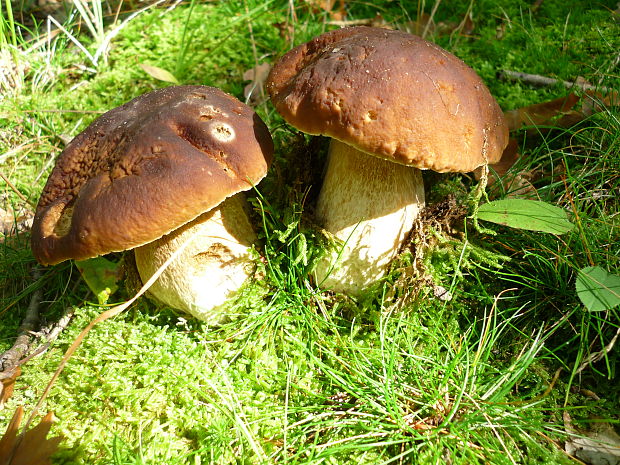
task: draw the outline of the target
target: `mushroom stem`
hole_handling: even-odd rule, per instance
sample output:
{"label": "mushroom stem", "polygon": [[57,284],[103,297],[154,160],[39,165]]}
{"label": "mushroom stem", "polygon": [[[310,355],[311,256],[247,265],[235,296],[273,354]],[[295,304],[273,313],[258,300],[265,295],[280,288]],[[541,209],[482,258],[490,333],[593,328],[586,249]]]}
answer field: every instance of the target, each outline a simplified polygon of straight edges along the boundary
{"label": "mushroom stem", "polygon": [[384,276],[388,264],[395,256],[403,240],[412,227],[415,219],[424,205],[424,189],[420,170],[380,159],[332,138],[330,146],[327,168],[317,207],[317,219],[326,230],[344,242],[343,246],[327,255],[318,265],[316,271],[317,284],[336,291],[352,294],[357,294],[367,286]]}
{"label": "mushroom stem", "polygon": [[256,240],[256,235],[250,223],[246,209],[246,202],[243,194],[236,194],[223,202],[216,208],[205,213],[186,225],[155,241],[135,249],[136,264],[143,283],[149,279],[164,262],[187,240],[192,241],[179,256],[161,275],[149,290],[156,299],[167,305],[184,311],[202,320],[212,323],[219,323],[225,317],[216,308],[235,294],[253,272],[253,262],[250,255],[250,247]]}

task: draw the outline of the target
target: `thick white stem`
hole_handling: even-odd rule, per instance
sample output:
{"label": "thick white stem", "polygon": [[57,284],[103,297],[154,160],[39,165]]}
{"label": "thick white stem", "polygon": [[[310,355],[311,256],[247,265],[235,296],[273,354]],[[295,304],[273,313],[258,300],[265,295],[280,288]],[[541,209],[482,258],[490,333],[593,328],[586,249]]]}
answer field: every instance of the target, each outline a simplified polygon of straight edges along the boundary
{"label": "thick white stem", "polygon": [[191,242],[178,258],[162,274],[148,291],[164,304],[188,313],[199,319],[212,323],[219,323],[225,316],[216,308],[233,296],[252,273],[254,268],[249,249],[256,240],[256,235],[250,223],[246,210],[246,202],[243,194],[238,194],[226,200],[216,208],[202,215],[190,223],[155,241],[135,249],[136,264],[140,275],[144,283],[154,273],[179,246],[190,238]]}
{"label": "thick white stem", "polygon": [[327,256],[318,266],[316,272],[317,282],[323,287],[354,295],[384,276],[388,264],[395,256],[401,244],[424,205],[424,189],[420,170],[387,161],[365,153],[336,140],[332,140],[327,168],[322,189],[319,195],[317,210],[318,220],[325,229],[344,242],[344,246]]}

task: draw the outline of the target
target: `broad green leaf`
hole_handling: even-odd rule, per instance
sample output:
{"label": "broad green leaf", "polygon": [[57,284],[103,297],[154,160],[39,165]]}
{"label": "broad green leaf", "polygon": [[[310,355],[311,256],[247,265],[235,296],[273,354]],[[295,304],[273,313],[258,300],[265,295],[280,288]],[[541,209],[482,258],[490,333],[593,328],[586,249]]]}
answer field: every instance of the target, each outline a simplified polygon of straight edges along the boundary
{"label": "broad green leaf", "polygon": [[75,262],[77,267],[88,286],[97,297],[100,304],[105,304],[109,298],[118,288],[116,283],[119,277],[119,264],[106,259],[102,257],[97,257],[89,259]]}
{"label": "broad green leaf", "polygon": [[166,70],[155,66],[143,63],[139,63],[139,66],[149,75],[154,78],[159,80],[176,84],[179,84],[178,80],[173,74]]}
{"label": "broad green leaf", "polygon": [[478,215],[478,219],[492,222],[508,226],[514,228],[558,234],[563,234],[573,229],[574,225],[568,220],[566,212],[562,209],[544,202],[524,199],[504,199],[506,200],[493,201],[483,205],[479,208]]}
{"label": "broad green leaf", "polygon": [[593,311],[601,311],[608,310],[620,304],[620,276],[608,273],[606,270],[598,266],[584,268],[579,271],[576,282],[576,288],[577,294],[581,301],[588,310]]}

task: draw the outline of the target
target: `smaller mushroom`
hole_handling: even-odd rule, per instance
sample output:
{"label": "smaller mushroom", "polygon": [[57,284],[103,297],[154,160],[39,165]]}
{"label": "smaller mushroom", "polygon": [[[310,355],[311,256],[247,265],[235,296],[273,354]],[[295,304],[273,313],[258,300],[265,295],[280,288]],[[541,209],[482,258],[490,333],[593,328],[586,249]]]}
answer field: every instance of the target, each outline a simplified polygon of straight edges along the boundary
{"label": "smaller mushroom", "polygon": [[267,88],[275,107],[288,123],[306,133],[331,137],[328,162],[317,206],[317,218],[324,228],[344,243],[343,248],[318,265],[316,272],[319,283],[334,290],[356,294],[383,276],[425,203],[421,170],[430,169],[439,172],[465,172],[499,159],[508,140],[508,129],[500,108],[476,73],[456,57],[436,45],[404,32],[368,27],[352,27],[327,32],[289,51],[273,66],[267,81]]}
{"label": "smaller mushroom", "polygon": [[251,108],[218,89],[204,86],[174,86],[148,93],[104,114],[75,138],[60,155],[40,197],[32,229],[32,249],[35,257],[41,264],[50,265],[69,259],[82,259],[135,248],[136,263],[142,280],[146,281],[186,240],[192,240],[149,290],[159,301],[209,322],[217,322],[223,316],[215,309],[238,290],[252,272],[251,246],[257,240],[248,215],[243,192],[252,188],[266,175],[273,152],[273,144],[267,127]]}

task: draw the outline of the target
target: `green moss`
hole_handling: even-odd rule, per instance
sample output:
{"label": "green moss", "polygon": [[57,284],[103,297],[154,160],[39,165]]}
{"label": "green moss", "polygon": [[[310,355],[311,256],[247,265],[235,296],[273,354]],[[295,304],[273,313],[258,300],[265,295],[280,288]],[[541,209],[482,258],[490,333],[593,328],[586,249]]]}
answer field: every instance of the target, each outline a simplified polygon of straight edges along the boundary
{"label": "green moss", "polygon": [[[561,411],[566,404],[579,422],[594,414],[608,419],[617,413],[619,402],[616,384],[618,357],[615,352],[574,379],[570,374],[587,355],[612,339],[618,320],[617,310],[594,315],[583,310],[573,290],[575,271],[591,261],[617,273],[620,268],[617,192],[620,180],[618,114],[612,107],[571,130],[536,134],[517,133],[523,155],[516,168],[529,173],[542,199],[564,206],[583,226],[562,237],[498,228],[493,239],[468,230],[466,237],[449,231],[429,231],[437,243],[424,258],[424,270],[435,284],[451,289],[452,301],[437,299],[429,283],[410,289],[411,256],[403,256],[393,273],[358,299],[316,291],[310,270],[327,245],[310,221],[326,150],[325,139],[298,136],[266,103],[257,108],[274,133],[277,151],[272,171],[251,196],[261,241],[257,248],[258,279],[226,306],[233,317],[221,327],[211,327],[141,301],[127,312],[94,328],[62,373],[45,404],[59,418],[51,433],[65,436],[56,463],[260,463],[271,460],[292,463],[373,463],[402,460],[420,463],[520,463],[567,463],[567,457],[541,434],[561,441]],[[53,56],[32,53],[22,91],[2,97],[0,111],[6,122],[0,129],[0,154],[27,145],[2,159],[2,170],[22,193],[35,200],[66,137],[73,137],[98,115],[152,89],[168,85],[146,74],[139,66],[142,62],[171,71],[181,83],[215,85],[243,100],[243,73],[262,61],[271,62],[291,47],[333,27],[329,13],[305,4],[251,0],[244,2],[197,2],[147,11],[128,23],[112,41],[107,60],[93,72],[83,69],[88,60],[64,39]],[[563,87],[542,88],[496,79],[498,70],[509,69],[571,80],[579,76],[617,88],[618,80],[610,66],[619,46],[612,1],[590,5],[548,0],[534,13],[528,1],[472,2],[473,29],[469,35],[439,35],[430,37],[462,58],[481,75],[504,109],[513,108],[567,95]],[[18,403],[31,410],[72,339],[101,309],[83,302],[92,298],[70,263],[45,269],[37,285],[44,286],[42,309],[52,322],[69,306],[77,307],[76,319],[44,355],[28,361],[0,418],[5,426]],[[1,348],[10,347],[34,288],[28,271],[33,263],[27,234],[0,243]],[[349,19],[373,18],[377,12],[393,26],[415,19],[418,5],[395,1],[365,2],[345,2]],[[462,205],[475,185],[469,176],[439,175],[429,182],[429,202],[440,201],[452,193]],[[470,2],[443,2],[434,14],[436,22],[458,24],[468,10]],[[550,393],[536,402],[530,402],[545,391],[558,366],[564,369]],[[3,187],[9,205],[20,205],[20,197]],[[600,402],[583,394],[581,387],[597,392]],[[90,50],[96,45],[82,33],[79,38]],[[433,2],[425,2],[424,10],[431,14]]]}

